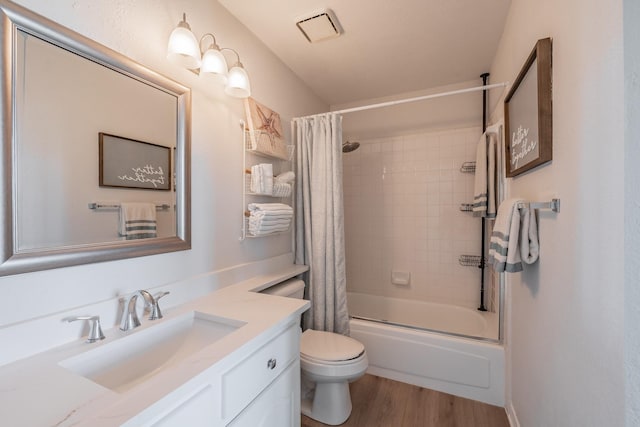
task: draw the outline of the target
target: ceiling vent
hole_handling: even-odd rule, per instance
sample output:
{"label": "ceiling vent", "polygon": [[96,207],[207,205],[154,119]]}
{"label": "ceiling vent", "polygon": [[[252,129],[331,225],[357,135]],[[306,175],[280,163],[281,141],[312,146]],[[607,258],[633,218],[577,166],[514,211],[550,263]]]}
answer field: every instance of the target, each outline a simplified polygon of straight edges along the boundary
{"label": "ceiling vent", "polygon": [[341,29],[335,14],[330,9],[326,9],[317,13],[315,13],[309,17],[299,20],[296,24],[305,37],[309,42],[313,43],[337,37],[342,33]]}

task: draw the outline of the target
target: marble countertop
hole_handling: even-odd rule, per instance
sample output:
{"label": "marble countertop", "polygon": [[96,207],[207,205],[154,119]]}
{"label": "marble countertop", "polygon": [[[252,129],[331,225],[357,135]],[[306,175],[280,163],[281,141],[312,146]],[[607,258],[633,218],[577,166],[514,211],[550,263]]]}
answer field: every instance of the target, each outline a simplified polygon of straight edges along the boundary
{"label": "marble countertop", "polygon": [[[131,332],[122,332],[116,327],[104,331],[106,339],[90,345],[81,340],[63,345],[39,354],[0,367],[0,412],[3,425],[20,426],[64,426],[89,425],[93,427],[120,425],[172,392],[191,379],[215,365],[230,365],[235,359],[256,349],[268,339],[268,331],[284,326],[309,308],[308,301],[263,294],[255,292],[306,271],[306,266],[292,266],[272,274],[263,275],[220,289],[194,301],[163,311],[164,318],[153,322],[141,317],[142,325]],[[125,392],[118,393],[71,372],[59,365],[61,361],[142,331],[192,311],[197,311],[246,323],[221,339],[199,351],[183,361]]]}

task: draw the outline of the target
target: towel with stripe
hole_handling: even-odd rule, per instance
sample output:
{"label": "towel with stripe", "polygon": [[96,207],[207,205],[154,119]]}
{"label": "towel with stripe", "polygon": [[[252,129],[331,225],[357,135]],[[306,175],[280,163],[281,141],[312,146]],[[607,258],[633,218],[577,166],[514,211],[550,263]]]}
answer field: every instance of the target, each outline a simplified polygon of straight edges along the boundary
{"label": "towel with stripe", "polygon": [[476,150],[476,164],[474,186],[473,215],[478,217],[495,218],[496,214],[496,182],[497,164],[496,160],[497,140],[497,135],[493,132],[485,132],[481,137]]}
{"label": "towel with stripe", "polygon": [[130,202],[124,202],[120,204],[119,215],[119,235],[127,240],[143,239],[148,238],[153,238],[157,237],[156,207],[155,203]]}
{"label": "towel with stripe", "polygon": [[535,214],[523,200],[515,198],[506,200],[499,207],[490,241],[489,252],[489,264],[498,272],[518,272],[523,270],[523,263],[532,264],[538,259],[539,249],[537,223]]}

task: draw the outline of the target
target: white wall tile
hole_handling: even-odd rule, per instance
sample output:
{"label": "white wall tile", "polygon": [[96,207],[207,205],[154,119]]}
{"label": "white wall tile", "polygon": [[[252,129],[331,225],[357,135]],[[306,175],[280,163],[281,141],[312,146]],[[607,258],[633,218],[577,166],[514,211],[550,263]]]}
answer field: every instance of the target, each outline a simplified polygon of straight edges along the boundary
{"label": "white wall tile", "polygon": [[[464,174],[459,171],[462,162],[474,160],[476,143],[480,134],[480,128],[418,133],[399,137],[361,141],[363,150],[345,164],[345,228],[348,250],[348,289],[375,294],[461,305],[472,307],[477,304],[479,284],[478,269],[458,265],[459,254],[478,254],[480,243],[480,221],[468,212],[460,212],[460,203],[471,203],[473,194],[473,174]],[[408,287],[400,287],[390,284],[390,274],[392,269],[412,272],[412,284]],[[350,256],[356,259],[350,263]]]}

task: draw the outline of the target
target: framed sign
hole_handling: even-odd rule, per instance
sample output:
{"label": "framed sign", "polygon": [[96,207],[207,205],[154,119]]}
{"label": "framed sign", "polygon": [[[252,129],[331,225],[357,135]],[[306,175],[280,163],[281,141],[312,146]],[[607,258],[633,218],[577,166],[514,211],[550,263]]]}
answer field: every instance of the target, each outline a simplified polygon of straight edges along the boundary
{"label": "framed sign", "polygon": [[100,132],[99,137],[99,187],[114,187],[157,190],[171,190],[171,148],[167,147],[108,134]]}
{"label": "framed sign", "polygon": [[552,160],[552,42],[550,38],[538,40],[504,101],[505,115],[505,143],[506,177],[513,177]]}

